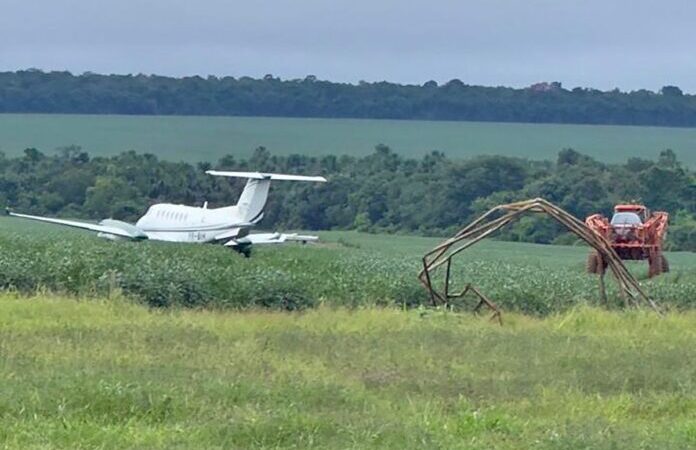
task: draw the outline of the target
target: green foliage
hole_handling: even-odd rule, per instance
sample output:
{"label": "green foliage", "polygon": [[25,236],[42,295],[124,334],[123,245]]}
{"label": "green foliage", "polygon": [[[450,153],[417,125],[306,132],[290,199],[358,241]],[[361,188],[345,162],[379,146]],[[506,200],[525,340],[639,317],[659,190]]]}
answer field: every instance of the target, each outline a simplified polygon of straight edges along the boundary
{"label": "green foliage", "polygon": [[[289,246],[283,249],[254,248],[254,256],[249,260],[228,249],[219,246],[151,243],[108,242],[83,233],[49,227],[3,218],[0,239],[0,288],[28,293],[43,289],[81,296],[109,296],[120,293],[155,307],[182,306],[187,307],[234,308],[262,307],[289,310],[304,309],[325,301],[352,306],[383,304],[422,303],[424,293],[413,277],[405,275],[412,270],[410,261],[395,261],[384,255],[356,250]],[[394,272],[404,275],[394,279]]]}
{"label": "green foliage", "polygon": [[209,76],[205,79],[198,76],[174,78],[152,75],[101,75],[90,73],[75,76],[68,72],[44,72],[37,70],[0,73],[0,112],[110,114],[304,117],[451,120],[512,122],[696,126],[696,95],[685,95],[677,86],[665,86],[658,93],[644,90],[626,93],[615,90],[605,92],[593,89],[564,89],[559,82],[542,83],[521,89],[498,87],[469,86],[455,78],[441,86],[429,81],[422,86],[383,82],[351,84],[322,81],[310,76],[303,79],[283,80],[270,75],[260,79]]}
{"label": "green foliage", "polygon": [[126,215],[132,216],[138,213],[138,206],[128,207],[129,199],[137,196],[137,191],[128,184],[127,180],[121,178],[97,176],[93,186],[87,188],[84,205],[85,213],[94,217],[113,217],[118,219]]}
{"label": "green foliage", "polygon": [[696,219],[685,210],[680,210],[674,218],[675,225],[671,226],[669,229],[669,248],[678,248],[687,251],[696,252]]}
{"label": "green foliage", "polygon": [[[411,307],[428,304],[429,298],[417,279],[422,254],[437,243],[438,239],[343,232],[321,233],[322,243],[315,245],[289,245],[270,248],[255,248],[252,258],[247,259],[222,246],[182,244],[113,242],[100,239],[88,233],[9,218],[0,218],[0,289],[11,289],[28,294],[41,290],[88,297],[110,297],[123,295],[154,307],[185,307],[217,309],[244,309],[256,307],[286,310],[301,310],[324,304],[352,307],[385,306]],[[454,282],[452,291],[460,290],[465,282],[472,282],[505,310],[544,315],[565,310],[579,304],[597,304],[597,277],[583,273],[588,250],[584,247],[564,247],[489,241],[472,248],[465,259],[457,260],[453,266]],[[654,298],[668,308],[686,309],[694,307],[696,296],[696,257],[687,253],[669,253],[672,272],[647,281],[647,265],[643,263],[628,264]],[[612,307],[619,307],[621,299],[614,283],[607,283]],[[457,305],[470,309],[470,302]]]}
{"label": "green foliage", "polygon": [[503,327],[472,316],[448,313],[369,308],[356,310],[321,308],[301,314],[265,312],[153,311],[117,299],[90,302],[43,296],[20,298],[0,294],[0,379],[0,448],[226,448],[267,449],[296,448],[513,450],[520,449],[688,449],[696,447],[696,429],[694,425],[696,353],[693,312],[660,316],[642,311],[612,313],[581,307],[540,321],[508,313]]}
{"label": "green foliage", "polygon": [[[696,184],[694,173],[678,161],[675,154],[668,150],[661,153],[657,161],[633,159],[622,165],[603,164],[570,148],[561,151],[555,164],[493,155],[453,161],[437,151],[416,160],[403,157],[384,145],[377,145],[373,154],[363,157],[316,157],[299,155],[275,156],[263,147],[258,147],[249,160],[228,155],[215,164],[217,168],[325,175],[331,182],[322,185],[299,183],[274,183],[262,225],[271,228],[287,228],[311,230],[350,229],[373,232],[405,232],[435,235],[448,234],[491,207],[501,203],[543,196],[581,219],[596,212],[610,214],[614,204],[629,200],[644,201],[652,210],[665,210],[673,214],[684,211],[673,223],[679,226],[678,238],[670,244],[673,250],[693,249],[693,219],[696,214]],[[212,165],[205,163],[195,165],[158,160],[154,155],[128,152],[116,156],[93,158],[75,147],[50,156],[29,148],[22,157],[5,158],[0,169],[0,193],[9,205],[21,212],[98,219],[110,217],[135,222],[152,203],[201,204],[207,200],[212,208],[236,202],[244,182],[210,177],[203,172]],[[551,244],[565,230],[553,223],[527,218],[499,235],[503,239]]]}

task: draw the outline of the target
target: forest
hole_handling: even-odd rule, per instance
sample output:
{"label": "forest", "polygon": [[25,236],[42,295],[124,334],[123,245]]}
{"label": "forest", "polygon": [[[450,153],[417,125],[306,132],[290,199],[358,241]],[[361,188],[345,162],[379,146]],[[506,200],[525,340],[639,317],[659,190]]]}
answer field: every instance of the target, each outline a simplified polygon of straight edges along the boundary
{"label": "forest", "polygon": [[44,113],[97,114],[259,116],[343,118],[405,119],[475,121],[675,126],[696,127],[696,95],[685,94],[677,86],[664,86],[658,91],[643,90],[624,92],[617,90],[605,91],[580,87],[565,89],[560,82],[543,82],[524,88],[472,86],[456,78],[441,85],[432,80],[420,85],[406,85],[384,82],[338,83],[320,80],[310,75],[302,79],[283,80],[268,74],[264,78],[199,76],[176,78],[153,75],[104,75],[89,73],[74,75],[69,72],[47,72],[32,69],[16,72],[0,72],[0,113]]}
{"label": "forest", "polygon": [[[373,153],[365,157],[335,156],[273,155],[263,147],[257,148],[248,160],[229,155],[214,163],[193,164],[161,160],[150,154],[139,154],[132,151],[109,157],[92,157],[78,147],[67,147],[49,155],[30,147],[19,157],[8,157],[0,153],[0,203],[19,212],[94,220],[110,217],[134,222],[152,204],[162,202],[202,205],[207,200],[211,207],[234,204],[243,186],[243,180],[232,181],[208,176],[203,172],[211,168],[322,175],[330,180],[325,184],[276,182],[272,187],[266,214],[261,224],[262,229],[348,230],[429,235],[437,236],[447,234],[496,204],[540,196],[559,205],[581,219],[594,212],[610,214],[615,202],[642,201],[651,209],[668,211],[670,215],[669,249],[696,251],[696,172],[679,162],[671,150],[663,150],[655,160],[631,158],[622,164],[604,164],[572,149],[560,150],[555,161],[537,161],[492,155],[460,160],[451,159],[437,151],[418,159],[403,157],[384,145],[377,145]],[[499,235],[501,239],[525,242],[571,244],[575,240],[550,220],[528,217]]]}

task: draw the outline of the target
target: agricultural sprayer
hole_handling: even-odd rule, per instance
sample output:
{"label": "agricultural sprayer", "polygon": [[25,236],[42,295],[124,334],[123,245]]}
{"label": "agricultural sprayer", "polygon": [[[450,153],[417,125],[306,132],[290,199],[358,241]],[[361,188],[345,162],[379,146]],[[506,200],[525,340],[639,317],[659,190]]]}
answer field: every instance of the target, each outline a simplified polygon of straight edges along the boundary
{"label": "agricultural sprayer", "polygon": [[[611,220],[600,214],[595,214],[586,218],[585,222],[588,227],[603,237],[609,242],[616,253],[622,260],[648,260],[649,266],[649,278],[669,271],[668,261],[663,253],[663,244],[666,234],[668,223],[668,212],[651,212],[644,205],[634,204],[620,204],[615,206]],[[607,266],[606,261],[594,250],[588,255],[587,272],[596,274],[603,273]]]}

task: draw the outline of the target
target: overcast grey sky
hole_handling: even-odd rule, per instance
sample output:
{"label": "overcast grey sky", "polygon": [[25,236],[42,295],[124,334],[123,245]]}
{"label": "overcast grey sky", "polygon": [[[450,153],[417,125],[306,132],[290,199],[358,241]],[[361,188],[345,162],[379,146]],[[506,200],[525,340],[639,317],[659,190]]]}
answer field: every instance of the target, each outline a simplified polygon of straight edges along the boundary
{"label": "overcast grey sky", "polygon": [[643,88],[655,90],[666,84],[680,85],[685,91],[696,93],[696,0],[589,0],[575,1],[553,0],[427,0],[277,0],[255,1],[219,0],[0,0],[0,71],[34,67],[49,70],[91,71],[102,73],[153,73],[169,75],[204,75],[260,76],[269,73],[286,78],[299,78],[309,74],[336,81],[385,80],[420,84],[430,79],[442,82],[456,77],[469,84],[523,86],[539,81],[560,81],[567,87],[582,86],[628,90]]}

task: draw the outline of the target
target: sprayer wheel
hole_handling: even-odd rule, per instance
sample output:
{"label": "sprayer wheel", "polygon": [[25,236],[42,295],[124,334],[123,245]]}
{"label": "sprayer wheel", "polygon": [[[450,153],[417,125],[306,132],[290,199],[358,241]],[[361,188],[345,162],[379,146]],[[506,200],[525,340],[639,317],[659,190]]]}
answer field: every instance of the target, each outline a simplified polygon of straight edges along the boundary
{"label": "sprayer wheel", "polygon": [[588,254],[586,266],[587,273],[595,274],[603,273],[606,267],[602,263],[602,259],[596,251],[593,251]]}
{"label": "sprayer wheel", "polygon": [[669,264],[667,259],[664,255],[660,255],[661,257],[661,268],[663,273],[667,273],[670,271]]}

